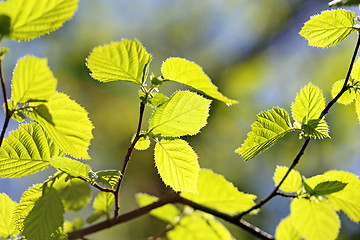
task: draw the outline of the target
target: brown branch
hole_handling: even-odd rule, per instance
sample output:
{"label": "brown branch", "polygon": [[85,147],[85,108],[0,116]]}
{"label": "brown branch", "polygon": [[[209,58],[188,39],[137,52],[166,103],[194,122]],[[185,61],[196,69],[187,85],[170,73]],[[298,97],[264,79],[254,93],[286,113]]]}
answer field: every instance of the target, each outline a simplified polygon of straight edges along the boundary
{"label": "brown branch", "polygon": [[145,103],[141,101],[140,106],[140,111],[138,124],[137,131],[135,137],[130,146],[128,149],[126,156],[124,157],[124,161],[123,166],[120,177],[119,177],[115,192],[114,191],[115,201],[115,206],[114,215],[115,219],[118,216],[120,207],[119,204],[119,195],[121,187],[122,182],[125,174],[126,169],[130,159],[136,143],[141,138],[141,134],[140,134],[143,117],[145,108]]}
{"label": "brown branch", "polygon": [[0,147],[2,144],[3,140],[5,136],[6,130],[8,126],[12,114],[10,112],[8,107],[6,90],[4,77],[3,75],[2,62],[3,58],[4,57],[0,56],[0,79],[3,96],[3,98],[5,106],[5,118],[3,126],[0,137]]}

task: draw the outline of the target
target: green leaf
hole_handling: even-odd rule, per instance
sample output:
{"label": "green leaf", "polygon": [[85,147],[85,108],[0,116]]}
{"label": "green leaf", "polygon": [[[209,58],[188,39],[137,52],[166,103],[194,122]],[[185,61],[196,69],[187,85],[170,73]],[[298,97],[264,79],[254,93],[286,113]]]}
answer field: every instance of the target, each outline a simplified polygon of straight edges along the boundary
{"label": "green leaf", "polygon": [[[0,41],[2,37],[9,34],[10,32],[10,30],[11,20],[9,16],[4,14],[0,14]],[[4,52],[0,51],[0,56],[1,58],[4,54]],[[1,51],[2,49],[2,48],[0,49]]]}
{"label": "green leaf", "polygon": [[358,58],[355,62],[351,71],[351,76],[354,80],[359,81],[360,81],[360,59]]}
{"label": "green leaf", "polygon": [[275,237],[278,240],[299,240],[303,239],[301,237],[292,224],[290,217],[283,218],[276,228]]}
{"label": "green leaf", "polygon": [[193,88],[213,98],[223,102],[229,105],[237,103],[237,101],[230,99],[226,97],[220,93],[215,85],[211,82],[210,78],[206,75],[201,67],[195,63],[181,58],[168,58],[162,65],[161,70],[162,74],[165,79],[185,85]]}
{"label": "green leaf", "polygon": [[19,233],[18,232],[15,227],[15,223],[13,217],[13,213],[17,205],[17,203],[11,200],[5,193],[1,193],[0,196],[0,237],[8,238],[12,235],[15,236]]}
{"label": "green leaf", "polygon": [[119,81],[120,80],[133,82],[142,85],[146,78],[149,64],[152,58],[150,54],[145,49],[137,40],[130,40],[124,39],[124,40],[101,46],[94,48],[87,59],[87,66],[91,72],[91,76],[95,79],[101,82]]}
{"label": "green leaf", "polygon": [[316,196],[332,194],[333,193],[338,192],[344,189],[347,184],[347,183],[342,182],[338,181],[325,181],[327,182],[322,182],[315,186],[315,187],[313,190],[313,195]]}
{"label": "green leaf", "polygon": [[329,5],[330,7],[337,6],[345,6],[356,5],[360,4],[360,0],[334,0],[330,2],[329,1]]}
{"label": "green leaf", "polygon": [[360,95],[358,92],[355,105],[357,116],[360,124]]}
{"label": "green leaf", "polygon": [[322,239],[331,240],[337,238],[340,227],[340,221],[335,211],[328,202],[324,199],[320,200],[311,198],[312,199],[294,199],[291,203],[291,211],[290,218],[293,226],[299,234],[307,240],[317,240]]}
{"label": "green leaf", "polygon": [[91,192],[89,184],[82,180],[74,178],[70,178],[64,173],[61,177],[56,180],[53,186],[58,192],[60,194],[65,210],[70,211],[77,211],[81,209],[87,205],[91,198]]}
{"label": "green leaf", "polygon": [[10,133],[8,137],[4,140],[0,150],[0,178],[6,178],[23,177],[45,169],[50,165],[49,162],[52,157],[56,156],[60,156],[63,154],[60,150],[37,123],[33,123],[27,124],[20,125],[19,129]]}
{"label": "green leaf", "polygon": [[302,36],[308,40],[310,46],[320,47],[325,48],[333,46],[340,42],[350,34],[354,31],[354,12],[341,9],[337,9],[339,10],[325,11],[318,15],[313,16],[310,20],[305,23],[300,33]]}
{"label": "green leaf", "polygon": [[220,222],[216,221],[211,215],[195,214],[195,213],[190,215],[184,216],[176,226],[172,230],[168,232],[167,236],[169,240],[185,240],[183,239],[190,240],[232,240],[233,238],[229,232]]}
{"label": "green leaf", "polygon": [[304,135],[312,137],[316,139],[316,138],[321,139],[326,138],[330,138],[329,132],[329,128],[325,120],[323,119],[310,119],[307,124],[302,124],[301,129]]}
{"label": "green leaf", "polygon": [[[151,144],[149,137],[147,136],[144,136],[140,137],[138,141],[136,143],[134,147],[135,149],[140,151],[143,150],[147,150],[150,146],[150,142]],[[134,135],[131,140],[131,144],[134,141],[135,137],[135,135]]]}
{"label": "green leaf", "polygon": [[47,59],[43,59],[32,56],[26,56],[23,58],[19,59],[17,65],[14,70],[13,78],[12,83],[12,92],[11,101],[16,104],[21,103],[26,103],[30,101],[46,101],[56,92],[56,88],[57,82],[47,64]]}
{"label": "green leaf", "polygon": [[51,234],[56,232],[58,228],[62,226],[64,221],[63,217],[64,209],[59,195],[55,189],[51,188],[47,189],[44,195],[40,183],[27,190],[23,195],[15,211],[15,219],[17,228],[20,230],[21,234],[25,236],[29,240],[47,240],[50,238]]}
{"label": "green leaf", "polygon": [[114,187],[115,187],[119,178],[121,174],[122,173],[118,170],[103,170],[95,173],[95,177],[96,176],[94,180],[99,183],[106,185],[113,188]]}
{"label": "green leaf", "polygon": [[91,138],[93,138],[92,133],[93,126],[88,117],[86,110],[66,95],[62,93],[57,93],[51,97],[47,103],[37,105],[34,112],[26,112],[29,117],[41,125],[51,137],[59,148],[76,158],[90,159],[87,153]]}
{"label": "green leaf", "polygon": [[307,85],[299,91],[294,102],[292,105],[292,110],[293,118],[298,122],[302,124],[306,124],[312,119],[317,119],[320,117],[321,113],[325,107],[325,100],[323,96],[322,91],[311,83]]}
{"label": "green leaf", "polygon": [[[346,105],[352,103],[356,96],[356,94],[354,90],[353,89],[349,89],[343,93],[341,97],[337,100],[338,103]],[[341,90],[344,84],[345,80],[342,80],[335,82],[332,87],[331,94],[334,99]]]}
{"label": "green leaf", "polygon": [[[171,204],[167,204],[159,208],[157,208],[151,211],[150,212],[151,215],[171,224],[174,225],[178,222],[180,218],[180,214],[181,214],[178,208]],[[142,207],[149,205],[157,201],[158,199],[157,197],[144,193],[140,193],[136,194],[136,200],[139,206]]]}
{"label": "green leaf", "polygon": [[87,165],[78,161],[65,157],[56,157],[56,156],[51,159],[50,160],[50,164],[57,169],[66,173],[72,176],[73,177],[81,177],[86,179],[88,178],[88,174],[91,170],[90,166]]}
{"label": "green leaf", "polygon": [[161,105],[165,102],[166,102],[168,98],[164,95],[160,93],[155,92],[151,94],[154,96],[152,97],[148,100],[148,105],[152,107],[157,107]]}
{"label": "green leaf", "polygon": [[87,222],[90,223],[92,223],[99,219],[99,218],[103,216],[108,216],[109,218],[109,213],[114,205],[115,201],[115,197],[114,197],[113,193],[107,192],[99,192],[97,196],[95,198],[93,204],[93,208],[96,210],[87,218]]}
{"label": "green leaf", "polygon": [[332,179],[335,179],[342,182],[347,183],[347,184],[343,190],[327,195],[326,196],[332,205],[336,210],[340,210],[344,212],[352,221],[356,222],[360,222],[360,182],[359,177],[351,173],[342,171],[338,171],[332,170],[334,171],[327,171],[324,175]]}
{"label": "green leaf", "polygon": [[198,194],[182,193],[181,192],[181,196],[195,202],[208,207],[216,210],[222,212],[229,214],[234,214],[239,213],[245,211],[249,209],[255,205],[254,201],[256,198],[256,196],[251,194],[246,194],[240,191],[230,182],[225,179],[224,176],[215,173],[210,170],[206,169],[200,169],[199,176],[197,184]]}
{"label": "green leaf", "polygon": [[68,20],[73,16],[77,8],[78,0],[50,0],[52,1],[44,0],[31,1],[23,0],[9,0],[0,3],[0,15],[5,14],[9,16],[11,20],[10,31],[7,35],[8,38],[14,40],[19,40],[24,41],[33,39],[49,33],[58,29]]}
{"label": "green leaf", "polygon": [[[292,169],[287,177],[280,187],[280,190],[291,193],[296,192],[301,189],[302,185],[302,179],[300,173],[297,171]],[[275,185],[278,186],[281,180],[282,180],[289,168],[288,168],[284,166],[277,166],[276,171],[275,169],[274,179]]]}
{"label": "green leaf", "polygon": [[75,219],[71,222],[69,221],[65,221],[64,224],[64,233],[69,233],[73,231],[80,230],[82,227],[83,229],[84,224],[84,220],[80,217]]}
{"label": "green leaf", "polygon": [[274,108],[268,111],[260,113],[257,117],[257,121],[253,123],[251,132],[248,133],[247,138],[243,144],[235,152],[241,155],[246,162],[265,150],[278,141],[288,133],[294,131],[291,125],[288,113],[284,109],[278,108]]}
{"label": "green leaf", "polygon": [[198,173],[200,169],[197,159],[197,155],[194,151],[188,144],[186,141],[180,139],[168,140],[163,139],[155,144],[155,164],[162,179],[165,184],[170,187],[176,191],[191,192],[197,192],[196,185],[198,177]]}
{"label": "green leaf", "polygon": [[169,99],[154,111],[149,123],[149,127],[154,134],[160,134],[164,136],[176,137],[186,135],[193,135],[198,133],[207,123],[207,119],[209,115],[209,109],[211,101],[195,93],[187,91],[178,91],[172,95]]}

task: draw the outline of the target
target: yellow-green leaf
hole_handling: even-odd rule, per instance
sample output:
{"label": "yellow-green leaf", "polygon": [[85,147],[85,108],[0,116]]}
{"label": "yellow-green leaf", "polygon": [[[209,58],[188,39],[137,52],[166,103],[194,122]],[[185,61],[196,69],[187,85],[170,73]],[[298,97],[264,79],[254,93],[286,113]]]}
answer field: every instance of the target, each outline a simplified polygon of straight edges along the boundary
{"label": "yellow-green leaf", "polygon": [[186,135],[193,135],[198,133],[207,123],[207,119],[209,115],[209,110],[211,101],[195,93],[188,91],[177,91],[164,103],[154,111],[149,123],[149,127],[154,134],[161,134],[161,136],[165,136],[176,137]]}
{"label": "yellow-green leaf", "polygon": [[90,159],[87,152],[90,142],[93,137],[92,132],[93,126],[88,117],[86,110],[66,95],[62,93],[56,93],[50,98],[48,102],[36,106],[33,112],[29,111],[25,113],[32,119],[41,125],[51,137],[59,148],[76,158]]}
{"label": "yellow-green leaf", "polygon": [[291,212],[290,217],[292,225],[296,230],[299,234],[307,240],[317,240],[321,239],[332,240],[336,239],[338,235],[340,227],[340,221],[338,216],[335,211],[332,207],[329,202],[324,199],[320,200],[315,198],[307,199],[302,198],[300,199],[294,199],[291,204]]}
{"label": "yellow-green leaf", "polygon": [[11,99],[15,104],[20,103],[25,103],[31,101],[46,101],[55,93],[56,89],[57,82],[47,64],[47,59],[43,59],[32,56],[26,56],[26,57],[19,59],[16,68],[15,66],[12,82],[12,94]]}
{"label": "yellow-green leaf", "polygon": [[181,58],[168,58],[163,64],[161,68],[162,75],[165,79],[185,85],[193,88],[213,98],[221,101],[229,105],[236,103],[238,102],[228,98],[219,92],[217,87],[211,82],[210,78],[206,75],[201,67],[195,63]]}
{"label": "yellow-green leaf", "polygon": [[[280,191],[281,190],[285,192],[296,192],[301,189],[302,185],[302,179],[300,173],[297,171],[292,169],[287,177],[280,187]],[[288,170],[288,167],[282,166],[278,166],[275,171],[274,178],[275,185],[278,186],[280,182],[283,178]]]}
{"label": "yellow-green leaf", "polygon": [[19,233],[18,232],[15,227],[15,221],[14,223],[13,213],[17,205],[17,203],[11,200],[12,199],[5,194],[6,193],[1,193],[0,196],[0,237],[3,237],[8,239],[11,235],[15,236]]}
{"label": "yellow-green leaf", "polygon": [[333,46],[340,42],[350,34],[354,31],[354,12],[341,9],[337,9],[339,10],[325,11],[318,15],[313,16],[310,20],[305,23],[300,33],[302,36],[308,40],[310,46],[320,47],[325,48]]}
{"label": "yellow-green leaf", "polygon": [[[157,208],[151,211],[150,212],[151,215],[158,218],[162,220],[170,223],[174,225],[177,223],[180,218],[180,212],[178,208],[171,204],[167,204],[159,208]],[[136,195],[136,200],[139,206],[142,207],[146,206],[155,202],[159,199],[158,198],[154,196],[144,193],[139,193],[137,194]]]}
{"label": "yellow-green leaf", "polygon": [[63,154],[61,151],[49,137],[41,127],[41,126],[36,123],[32,123],[30,124],[26,124],[20,125],[19,129],[10,133],[8,137],[4,140],[0,150],[0,177],[5,178],[23,177],[45,169],[50,166],[49,162],[52,157],[57,156],[62,156]]}
{"label": "yellow-green leaf", "polygon": [[51,159],[50,160],[50,164],[57,169],[66,173],[74,177],[77,177],[88,178],[88,174],[91,170],[90,166],[87,165],[78,161],[65,157],[58,157],[56,156]]}
{"label": "yellow-green leaf", "polygon": [[120,80],[133,82],[142,85],[147,75],[148,66],[151,61],[152,57],[137,40],[130,40],[124,39],[122,41],[100,46],[94,48],[87,59],[87,66],[91,72],[91,76],[95,79],[101,82],[119,81]]}
{"label": "yellow-green leaf", "polygon": [[[337,101],[338,103],[346,105],[352,103],[356,96],[355,90],[353,89],[347,89]],[[332,87],[331,94],[334,99],[341,90],[344,84],[345,80],[342,80],[335,82]]]}
{"label": "yellow-green leaf", "polygon": [[223,175],[217,174],[210,170],[206,169],[200,169],[197,185],[198,194],[185,193],[181,193],[181,196],[195,202],[216,210],[229,214],[234,214],[239,213],[245,211],[249,209],[255,205],[254,201],[256,198],[256,196],[251,194],[247,194],[239,191],[233,184],[225,179]]}
{"label": "yellow-green leaf", "polygon": [[155,164],[157,168],[161,178],[165,184],[169,186],[176,191],[189,192],[197,192],[196,184],[198,177],[198,173],[200,169],[197,159],[197,155],[191,147],[186,141],[180,139],[168,140],[163,139],[155,144]]}
{"label": "yellow-green leaf", "polygon": [[31,0],[33,1],[25,0],[9,0],[0,3],[0,15],[5,15],[10,17],[10,31],[6,35],[9,39],[25,41],[33,39],[49,33],[59,28],[68,20],[73,16],[77,8],[78,0]]}
{"label": "yellow-green leaf", "polygon": [[275,236],[275,238],[278,240],[301,240],[301,237],[294,227],[290,218],[291,217],[287,217],[281,220],[276,229]]}
{"label": "yellow-green leaf", "polygon": [[358,92],[355,105],[357,116],[360,124],[360,95]]}

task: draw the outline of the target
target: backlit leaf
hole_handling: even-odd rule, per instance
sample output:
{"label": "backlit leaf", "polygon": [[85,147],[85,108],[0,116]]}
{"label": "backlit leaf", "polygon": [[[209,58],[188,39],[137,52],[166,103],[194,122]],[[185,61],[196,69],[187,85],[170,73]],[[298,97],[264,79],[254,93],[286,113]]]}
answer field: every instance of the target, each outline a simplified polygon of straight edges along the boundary
{"label": "backlit leaf", "polygon": [[[180,217],[180,212],[178,208],[171,204],[167,204],[159,208],[157,208],[151,211],[150,212],[151,215],[158,218],[162,220],[170,223],[174,225],[176,224]],[[137,195],[136,193],[136,200],[139,206],[142,207],[146,206],[157,201],[158,199],[157,197],[149,195],[149,194],[142,193],[138,193]]]}
{"label": "backlit leaf", "polygon": [[12,93],[11,100],[15,103],[25,103],[29,101],[41,101],[47,100],[55,93],[56,89],[57,82],[47,64],[47,59],[43,59],[32,56],[26,56],[26,57],[19,59],[16,68],[15,66],[12,82]]}
{"label": "backlit leaf", "polygon": [[78,161],[65,157],[54,157],[50,160],[50,164],[57,169],[66,173],[74,177],[81,177],[86,179],[88,176],[89,171],[91,171],[91,167],[87,165]]}
{"label": "backlit leaf", "polygon": [[13,213],[17,205],[17,203],[11,200],[5,193],[1,193],[0,196],[0,237],[8,238],[11,235],[15,236],[18,232],[15,228],[15,223],[13,217]]}
{"label": "backlit leaf", "polygon": [[171,140],[167,140],[163,139],[155,145],[155,164],[157,168],[161,178],[166,185],[169,186],[176,191],[191,192],[197,192],[196,185],[198,177],[198,173],[200,169],[197,159],[197,155],[194,151],[189,145],[186,141],[179,139]]}
{"label": "backlit leaf", "polygon": [[357,116],[360,124],[360,95],[358,92],[355,105]]}
{"label": "backlit leaf", "polygon": [[10,133],[8,137],[4,140],[0,150],[0,177],[5,178],[23,177],[37,172],[47,168],[50,164],[49,163],[50,159],[55,156],[62,156],[63,154],[41,127],[41,126],[36,123],[29,124],[20,125],[19,129]]}
{"label": "backlit leaf", "polygon": [[53,232],[54,234],[57,229],[63,225],[63,217],[64,209],[59,195],[56,190],[52,188],[48,188],[43,195],[42,185],[36,185],[24,192],[24,193],[15,211],[15,219],[17,227],[24,236],[29,240],[48,240]]}
{"label": "backlit leaf", "polygon": [[290,218],[293,226],[299,234],[307,240],[315,240],[324,239],[331,240],[337,238],[340,227],[340,221],[337,214],[330,204],[324,199],[321,200],[317,199],[294,199],[291,204],[291,211]]}
{"label": "backlit leaf", "polygon": [[68,176],[64,173],[60,178],[56,180],[53,186],[59,193],[63,203],[65,210],[70,211],[77,211],[81,209],[87,205],[91,198],[91,192],[89,184],[82,180],[74,178],[67,179]]}
{"label": "backlit leaf", "polygon": [[95,173],[96,178],[94,180],[99,183],[106,185],[113,188],[116,185],[119,178],[121,174],[119,170],[103,170]]}
{"label": "backlit leaf", "polygon": [[[349,89],[343,93],[341,97],[337,100],[338,103],[346,105],[352,103],[356,96],[354,89]],[[335,82],[332,87],[331,94],[334,99],[341,90],[344,84],[345,80],[342,80]]]}
{"label": "backlit leaf", "polygon": [[360,59],[358,58],[355,62],[351,71],[351,76],[354,80],[359,81],[360,81]]}
{"label": "backlit leaf", "polygon": [[352,5],[356,5],[360,4],[360,0],[331,0],[333,1],[329,2],[329,6],[331,7],[336,6],[344,6],[344,5],[348,6]]}
{"label": "backlit leaf", "polygon": [[154,134],[160,134],[163,136],[167,136],[176,137],[184,135],[193,135],[198,133],[207,123],[207,119],[209,115],[209,109],[211,101],[195,93],[187,91],[179,91],[170,96],[172,97],[155,110],[149,122],[149,127]]}
{"label": "backlit leaf", "polygon": [[275,238],[278,240],[300,240],[302,239],[292,224],[290,217],[285,217],[287,218],[282,219],[280,223],[278,225],[276,229]]}
{"label": "backlit leaf", "polygon": [[41,125],[51,137],[59,148],[76,158],[90,159],[87,153],[91,138],[93,138],[92,133],[93,126],[88,117],[86,110],[66,95],[62,93],[57,93],[49,99],[49,101],[43,104],[37,105],[34,112],[26,112],[29,117]]}
{"label": "backlit leaf", "polygon": [[294,131],[291,125],[288,113],[284,109],[278,108],[274,108],[268,111],[260,113],[257,117],[257,121],[253,123],[251,132],[248,133],[247,138],[243,144],[235,152],[241,155],[246,162],[265,150],[278,141],[288,133]]}
{"label": "backlit leaf", "polygon": [[99,192],[97,196],[95,198],[93,204],[93,208],[96,210],[102,211],[106,213],[110,212],[112,207],[114,206],[115,198],[114,199],[114,194],[109,192]]}
{"label": "backlit leaf", "polygon": [[323,96],[322,91],[311,83],[310,83],[301,89],[292,105],[292,110],[293,118],[298,122],[302,124],[307,124],[309,120],[314,119],[318,119],[321,113],[325,107],[325,100]]}
{"label": "backlit leaf", "polygon": [[230,99],[226,97],[220,93],[215,85],[211,82],[210,78],[206,75],[201,67],[195,63],[181,58],[168,58],[163,64],[161,68],[162,75],[165,79],[185,85],[193,88],[213,98],[221,101],[229,105],[237,103],[237,101]]}
{"label": "backlit leaf", "polygon": [[22,0],[8,0],[4,2],[0,2],[0,15],[4,14],[10,17],[11,22],[10,27],[10,33],[7,34],[7,37],[13,40],[30,40],[49,33],[59,28],[68,20],[73,16],[77,8],[78,0],[38,0],[34,1]]}
{"label": "backlit leaf", "polygon": [[231,240],[233,239],[231,235],[227,229],[223,225],[210,215],[197,214],[195,213],[183,217],[177,225],[172,230],[168,232],[167,236],[169,240],[185,240],[183,239],[190,240]]}
{"label": "backlit leaf", "polygon": [[152,58],[150,54],[148,54],[144,47],[136,40],[131,41],[131,40],[124,39],[124,40],[101,46],[94,48],[87,59],[87,66],[90,70],[93,78],[101,82],[119,81],[120,80],[133,82],[142,85],[145,80],[147,73],[148,66]]}
{"label": "backlit leaf", "polygon": [[215,173],[210,170],[206,169],[200,169],[197,185],[198,194],[185,193],[181,193],[181,196],[195,202],[213,209],[229,214],[234,214],[239,213],[245,211],[249,209],[255,205],[254,201],[257,196],[250,194],[246,194],[240,191],[230,182],[225,179],[224,176]]}
{"label": "backlit leaf", "polygon": [[[147,136],[144,136],[140,137],[138,141],[136,143],[134,147],[137,150],[147,150],[150,146],[150,142],[151,144],[149,137]],[[131,144],[134,141],[135,137],[135,135],[134,135],[131,140]]]}
{"label": "backlit leaf", "polygon": [[342,182],[338,181],[326,181],[318,184],[313,189],[313,194],[311,195],[317,196],[322,195],[326,195],[338,192],[344,189],[347,184],[347,183]]}
{"label": "backlit leaf", "polygon": [[[302,185],[302,179],[300,173],[297,171],[292,169],[287,177],[280,187],[280,190],[291,193],[296,192],[301,189]],[[274,178],[275,185],[278,186],[280,182],[283,178],[288,170],[288,168],[283,166],[278,166],[275,171]]]}
{"label": "backlit leaf", "polygon": [[350,34],[354,31],[354,12],[341,9],[337,9],[339,10],[325,11],[318,15],[313,16],[310,20],[305,23],[300,33],[302,36],[308,40],[310,46],[326,48],[330,46],[333,46],[340,42]]}
{"label": "backlit leaf", "polygon": [[309,136],[315,138],[321,139],[326,138],[330,138],[329,132],[329,128],[325,120],[323,119],[310,119],[306,124],[302,124],[302,128],[301,129],[306,136]]}

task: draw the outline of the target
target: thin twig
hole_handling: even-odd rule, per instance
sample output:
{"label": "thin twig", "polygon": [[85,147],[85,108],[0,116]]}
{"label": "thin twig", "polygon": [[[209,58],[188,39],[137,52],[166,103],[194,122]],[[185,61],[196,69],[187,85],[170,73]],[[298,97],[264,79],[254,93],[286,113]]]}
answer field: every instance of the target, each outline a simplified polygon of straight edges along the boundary
{"label": "thin twig", "polygon": [[5,107],[5,118],[3,126],[0,137],[0,147],[2,144],[3,140],[5,136],[6,130],[8,126],[9,122],[11,118],[11,114],[8,107],[6,90],[2,67],[2,58],[4,57],[0,57],[0,77],[1,85]]}
{"label": "thin twig", "polygon": [[128,163],[130,159],[136,143],[141,138],[141,134],[140,134],[143,117],[145,108],[145,103],[141,101],[140,106],[140,111],[138,124],[137,131],[135,137],[130,146],[124,159],[123,167],[121,173],[120,177],[119,177],[115,192],[114,191],[115,201],[115,206],[114,215],[115,219],[118,216],[120,207],[119,204],[119,195],[121,186],[125,173]]}
{"label": "thin twig", "polygon": [[293,198],[291,199],[298,197],[298,195],[294,194],[289,194],[281,192],[277,192],[276,195],[288,198]]}

